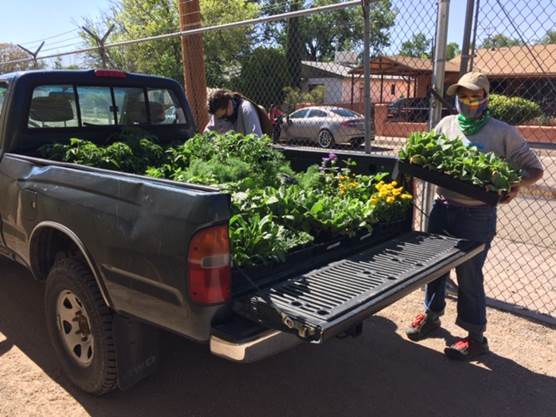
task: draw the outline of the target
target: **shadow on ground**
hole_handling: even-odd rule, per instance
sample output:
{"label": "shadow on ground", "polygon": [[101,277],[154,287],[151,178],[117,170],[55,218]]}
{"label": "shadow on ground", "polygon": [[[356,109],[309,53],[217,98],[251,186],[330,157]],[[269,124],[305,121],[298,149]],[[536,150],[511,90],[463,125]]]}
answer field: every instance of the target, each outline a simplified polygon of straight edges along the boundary
{"label": "shadow on ground", "polygon": [[[534,373],[509,359],[492,354],[484,360],[484,366],[451,362],[438,352],[405,340],[396,333],[396,324],[384,317],[374,317],[365,322],[365,333],[357,339],[334,340],[323,346],[306,345],[256,364],[243,365],[231,363],[212,356],[205,347],[166,333],[161,338],[161,367],[158,373],[126,392],[116,392],[101,398],[91,397],[76,390],[62,375],[47,337],[42,308],[43,286],[33,280],[25,270],[15,264],[0,260],[0,330],[7,338],[0,345],[0,356],[14,344],[65,389],[93,416],[249,416],[319,416],[458,416],[551,417],[556,415],[556,379]],[[436,335],[449,341],[454,340],[448,331]]]}

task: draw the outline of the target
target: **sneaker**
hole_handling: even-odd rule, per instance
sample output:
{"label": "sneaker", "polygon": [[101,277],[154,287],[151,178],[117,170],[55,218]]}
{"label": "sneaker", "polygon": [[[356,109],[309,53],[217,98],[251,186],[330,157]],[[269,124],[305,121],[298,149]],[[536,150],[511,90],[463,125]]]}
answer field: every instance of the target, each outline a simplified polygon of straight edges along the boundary
{"label": "sneaker", "polygon": [[404,330],[408,338],[415,341],[420,340],[426,337],[433,331],[439,328],[441,324],[440,319],[437,317],[433,319],[422,313],[417,315],[409,327]]}
{"label": "sneaker", "polygon": [[445,354],[448,358],[456,360],[467,361],[472,360],[479,356],[483,355],[489,352],[488,341],[484,336],[482,342],[468,337],[467,338],[461,339],[452,345],[444,349]]}

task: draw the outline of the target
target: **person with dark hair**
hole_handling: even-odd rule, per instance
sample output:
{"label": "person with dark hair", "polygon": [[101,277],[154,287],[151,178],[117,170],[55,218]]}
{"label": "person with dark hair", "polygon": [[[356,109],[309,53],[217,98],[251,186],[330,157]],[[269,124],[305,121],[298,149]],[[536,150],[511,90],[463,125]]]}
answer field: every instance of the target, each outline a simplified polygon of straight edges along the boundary
{"label": "person with dark hair", "polygon": [[233,131],[247,135],[254,134],[260,137],[263,135],[259,113],[255,105],[240,94],[224,89],[219,89],[210,94],[208,101],[208,111],[211,116],[208,124],[204,131],[215,131],[222,133]]}
{"label": "person with dark hair", "polygon": [[[487,324],[485,295],[482,269],[496,231],[497,215],[496,208],[439,186],[437,191],[438,197],[430,214],[428,231],[483,243],[485,247],[483,252],[456,268],[456,274],[458,282],[457,315],[456,324],[468,332],[467,336],[446,347],[444,352],[450,359],[471,360],[490,351],[484,334]],[[530,186],[543,177],[543,165],[516,128],[492,117],[488,109],[488,98],[490,86],[487,76],[479,72],[470,72],[462,76],[457,83],[450,86],[447,91],[448,95],[455,96],[456,107],[459,114],[444,117],[435,128],[436,132],[444,134],[450,138],[460,137],[467,145],[474,146],[484,152],[492,152],[506,160],[512,166],[521,171],[522,177],[520,184],[514,184],[502,203],[507,203],[516,197],[521,187]],[[449,273],[426,285],[424,312],[417,315],[405,332],[409,339],[418,340],[428,337],[432,332],[440,327],[440,317],[444,314],[446,285]]]}
{"label": "person with dark hair", "polygon": [[279,105],[272,104],[269,111],[269,118],[272,124],[272,139],[274,143],[278,142],[281,134],[281,126],[283,122],[283,118],[286,114],[281,110]]}

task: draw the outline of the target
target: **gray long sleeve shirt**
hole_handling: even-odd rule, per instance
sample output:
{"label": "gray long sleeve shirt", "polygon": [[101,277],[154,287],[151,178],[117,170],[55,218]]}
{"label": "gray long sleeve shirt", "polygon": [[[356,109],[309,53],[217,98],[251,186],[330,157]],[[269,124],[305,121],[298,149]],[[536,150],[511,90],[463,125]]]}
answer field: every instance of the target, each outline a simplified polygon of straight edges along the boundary
{"label": "gray long sleeve shirt", "polygon": [[[516,128],[502,121],[492,118],[487,123],[479,132],[473,135],[466,136],[460,128],[456,115],[451,115],[442,119],[435,128],[436,133],[442,133],[451,138],[460,137],[466,143],[475,146],[482,152],[492,152],[504,159],[514,168],[526,170],[531,168],[544,169],[537,155],[532,151],[527,143]],[[441,187],[437,187],[437,192],[440,196],[447,200],[460,205],[471,206],[475,206],[484,205],[484,203]]]}
{"label": "gray long sleeve shirt", "polygon": [[225,133],[229,131],[233,131],[247,135],[254,134],[259,137],[263,136],[261,125],[257,111],[254,105],[247,100],[242,100],[237,110],[238,114],[236,121],[232,122],[224,118],[216,118],[212,114],[207,126],[206,126],[205,131],[216,131],[220,133]]}

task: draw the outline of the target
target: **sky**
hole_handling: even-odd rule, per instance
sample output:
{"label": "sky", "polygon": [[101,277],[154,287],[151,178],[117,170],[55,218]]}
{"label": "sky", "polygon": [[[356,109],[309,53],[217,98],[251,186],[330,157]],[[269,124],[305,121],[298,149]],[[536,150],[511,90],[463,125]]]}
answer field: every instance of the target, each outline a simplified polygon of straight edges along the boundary
{"label": "sky", "polygon": [[[110,0],[23,0],[18,1],[8,0],[0,0],[2,13],[2,23],[0,27],[0,42],[18,43],[31,47],[39,45],[34,41],[74,30],[84,17],[96,17],[100,15],[101,11],[108,8]],[[70,46],[78,40],[75,32],[47,40],[48,48],[57,48],[61,46]],[[462,16],[465,12],[465,0],[451,0],[451,16]],[[453,35],[450,40],[461,42],[455,34],[462,32],[463,22],[456,18],[450,31]]]}
{"label": "sky", "polygon": [[[33,50],[40,44],[39,40],[48,38],[43,53],[56,53],[61,48],[65,50],[78,48],[80,40],[77,35],[77,29],[83,17],[96,18],[109,7],[110,0],[0,0],[2,17],[0,28],[0,43],[4,42],[19,43]],[[534,10],[544,9],[544,14],[556,13],[554,0],[501,0],[514,20],[519,21],[526,18],[531,19],[531,25],[521,21],[520,28],[531,28],[525,36],[534,37],[535,23],[542,25],[529,5],[535,3]],[[436,0],[393,0],[393,4],[399,3],[404,13],[410,13],[414,22],[405,17],[405,26],[401,27],[399,37],[406,40],[409,34],[402,28],[407,26],[409,30],[419,30],[419,24],[434,29],[434,24],[431,25],[430,15],[422,15],[415,5],[419,3],[421,8],[430,10],[428,4],[434,5]],[[461,46],[466,4],[466,0],[451,0],[450,5],[448,42],[457,42]],[[511,28],[501,12],[497,11],[489,14],[490,20],[482,23],[480,29],[483,33],[503,31]],[[482,7],[496,7],[496,0],[481,0]]]}

